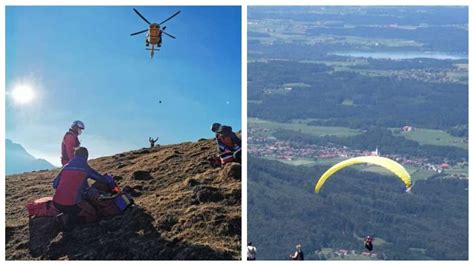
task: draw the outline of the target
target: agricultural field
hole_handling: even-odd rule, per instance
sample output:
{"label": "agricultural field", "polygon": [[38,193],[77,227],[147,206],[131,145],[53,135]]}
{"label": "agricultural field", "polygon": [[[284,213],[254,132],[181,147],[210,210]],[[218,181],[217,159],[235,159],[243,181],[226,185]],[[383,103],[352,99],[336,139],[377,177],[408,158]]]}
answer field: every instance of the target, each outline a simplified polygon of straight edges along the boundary
{"label": "agricultural field", "polygon": [[444,170],[444,172],[446,175],[458,177],[468,177],[468,165],[466,164],[458,164],[454,166]]}
{"label": "agricultural field", "polygon": [[329,248],[322,248],[320,252],[316,253],[316,257],[318,254],[320,258],[324,257],[327,260],[375,260],[375,258],[371,258],[367,256],[360,255],[360,251],[356,251],[356,254],[349,254],[342,257],[335,255],[334,253],[338,251],[337,249]]}
{"label": "agricultural field", "polygon": [[[303,166],[324,165],[329,167],[345,159],[340,157],[332,158],[321,158],[317,159],[313,158],[295,158],[292,160],[287,160],[277,159],[273,157],[266,157],[266,159],[276,160],[282,163],[294,166]],[[421,168],[410,165],[404,165],[411,177],[414,183],[415,181],[428,179],[438,173],[431,170]],[[392,176],[393,174],[388,170],[384,168],[372,165],[362,164],[364,165],[356,165],[352,166],[352,168],[362,172],[369,172],[379,174],[385,176]],[[460,176],[463,175],[467,176],[467,166],[463,167],[457,166],[452,168],[446,169],[445,172],[448,175],[456,175]]]}
{"label": "agricultural field", "polygon": [[[296,159],[289,160],[285,160],[277,159],[277,161],[290,165],[297,166],[310,166],[315,165],[315,163],[314,159],[308,158],[294,158]],[[269,159],[273,159],[271,158],[266,158]]]}
{"label": "agricultural field", "polygon": [[353,129],[342,127],[333,127],[315,126],[311,126],[301,121],[295,121],[291,123],[282,123],[265,120],[253,118],[248,118],[248,128],[262,128],[272,130],[270,131],[281,129],[297,131],[306,134],[312,135],[316,137],[329,135],[341,137],[352,136],[362,133],[360,130]]}
{"label": "agricultural field", "polygon": [[427,129],[421,128],[417,128],[410,132],[400,132],[399,129],[392,129],[395,135],[399,135],[404,137],[407,139],[415,141],[423,145],[428,145],[449,146],[461,148],[468,150],[468,142],[463,138],[459,137],[455,137],[442,130]]}
{"label": "agricultural field", "polygon": [[424,180],[429,178],[438,173],[435,172],[430,170],[429,170],[409,165],[405,166],[405,167],[409,173],[414,183],[415,182],[418,180]]}

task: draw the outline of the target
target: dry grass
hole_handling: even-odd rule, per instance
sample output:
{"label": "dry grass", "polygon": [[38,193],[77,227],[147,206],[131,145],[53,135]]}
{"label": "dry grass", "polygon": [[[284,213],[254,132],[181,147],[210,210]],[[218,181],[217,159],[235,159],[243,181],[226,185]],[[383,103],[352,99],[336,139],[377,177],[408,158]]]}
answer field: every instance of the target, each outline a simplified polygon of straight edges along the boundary
{"label": "dry grass", "polygon": [[[100,172],[114,175],[120,187],[129,186],[137,193],[135,200],[137,206],[121,215],[110,220],[77,228],[67,234],[61,233],[49,242],[45,251],[38,255],[31,255],[28,218],[25,206],[29,200],[53,194],[52,180],[59,170],[37,172],[8,176],[6,180],[6,259],[156,259],[240,259],[241,233],[241,177],[233,178],[224,174],[230,169],[212,169],[205,159],[216,152],[213,140],[201,140],[194,143],[185,143],[138,150],[91,160],[90,165]],[[137,178],[137,171],[148,173],[146,178]],[[233,167],[240,170],[240,165],[230,163],[226,168]],[[113,227],[115,231],[111,233],[109,229]]]}

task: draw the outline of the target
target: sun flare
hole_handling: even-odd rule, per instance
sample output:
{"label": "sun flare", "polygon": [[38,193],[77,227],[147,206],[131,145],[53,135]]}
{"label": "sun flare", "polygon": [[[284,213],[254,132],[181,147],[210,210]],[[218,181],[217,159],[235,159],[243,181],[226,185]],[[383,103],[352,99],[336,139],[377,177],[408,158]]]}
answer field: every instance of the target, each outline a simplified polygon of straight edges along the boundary
{"label": "sun flare", "polygon": [[15,87],[11,93],[11,95],[15,103],[20,104],[27,104],[31,102],[32,102],[35,97],[35,93],[33,89],[30,86],[26,85],[19,85]]}

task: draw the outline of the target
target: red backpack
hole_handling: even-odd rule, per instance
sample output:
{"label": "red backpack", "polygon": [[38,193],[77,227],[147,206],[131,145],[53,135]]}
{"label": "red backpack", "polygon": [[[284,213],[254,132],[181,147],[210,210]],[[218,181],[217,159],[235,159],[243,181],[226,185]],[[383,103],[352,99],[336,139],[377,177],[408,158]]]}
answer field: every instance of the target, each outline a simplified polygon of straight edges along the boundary
{"label": "red backpack", "polygon": [[58,215],[60,212],[55,208],[53,204],[52,198],[50,195],[49,197],[45,197],[38,199],[35,200],[26,204],[26,208],[27,208],[29,215],[30,219],[32,217],[42,217],[47,216],[49,217]]}

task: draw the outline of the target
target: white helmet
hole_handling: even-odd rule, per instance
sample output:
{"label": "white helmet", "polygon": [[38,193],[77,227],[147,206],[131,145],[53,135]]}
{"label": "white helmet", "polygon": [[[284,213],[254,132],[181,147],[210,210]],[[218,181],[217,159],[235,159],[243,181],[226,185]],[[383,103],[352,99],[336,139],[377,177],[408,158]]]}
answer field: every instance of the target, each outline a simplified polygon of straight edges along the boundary
{"label": "white helmet", "polygon": [[72,123],[71,127],[72,129],[75,125],[76,126],[81,129],[85,129],[85,126],[83,122],[78,120],[77,120]]}

